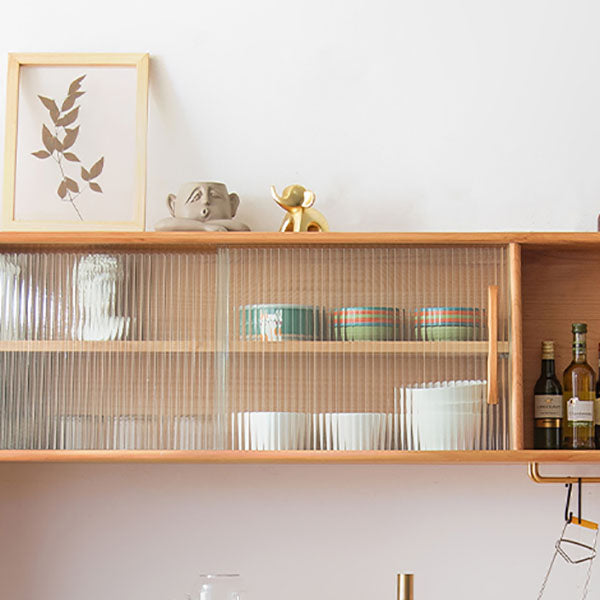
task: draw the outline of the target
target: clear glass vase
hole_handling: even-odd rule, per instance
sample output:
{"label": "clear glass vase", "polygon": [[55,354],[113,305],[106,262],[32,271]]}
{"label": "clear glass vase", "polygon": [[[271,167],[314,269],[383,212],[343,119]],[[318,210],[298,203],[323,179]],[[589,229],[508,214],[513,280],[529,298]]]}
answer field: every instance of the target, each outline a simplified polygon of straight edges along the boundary
{"label": "clear glass vase", "polygon": [[242,578],[237,574],[202,574],[198,578],[191,594],[188,596],[189,600],[244,600],[245,596],[243,589]]}

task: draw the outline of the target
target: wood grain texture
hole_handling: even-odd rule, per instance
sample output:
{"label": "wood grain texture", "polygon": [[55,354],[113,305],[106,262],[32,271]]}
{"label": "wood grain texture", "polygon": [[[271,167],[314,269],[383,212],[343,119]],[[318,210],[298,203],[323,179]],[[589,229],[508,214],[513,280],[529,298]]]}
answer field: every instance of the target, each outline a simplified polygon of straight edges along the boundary
{"label": "wood grain texture", "polygon": [[597,373],[598,365],[598,344],[600,340],[600,280],[596,277],[597,267],[600,260],[600,247],[591,248],[539,249],[524,248],[522,257],[523,339],[523,354],[524,426],[526,447],[533,447],[533,388],[540,374],[541,354],[541,341],[554,339],[556,371],[558,379],[562,382],[562,373],[571,361],[572,322],[584,322],[588,324],[587,347],[587,359]]}
{"label": "wood grain texture", "polygon": [[2,219],[4,228],[13,220],[16,165],[16,153],[18,126],[19,83],[20,67],[18,60],[14,54],[9,54],[7,72],[7,93],[5,127],[4,171]]}
{"label": "wood grain texture", "polygon": [[[295,341],[282,343],[276,342],[247,342],[233,341],[227,352],[232,353],[260,355],[265,354],[320,354],[396,355],[411,354],[436,357],[441,353],[450,353],[454,355],[485,355],[488,351],[488,342],[382,342],[375,341],[355,342],[299,342]],[[153,353],[208,353],[217,351],[215,344],[204,343],[197,340],[184,340],[106,341],[45,340],[19,341],[5,341],[0,341],[0,352],[54,352],[61,353],[68,352]],[[500,354],[508,354],[509,342],[498,342],[498,350]]]}
{"label": "wood grain texture", "polygon": [[0,462],[23,463],[124,463],[204,463],[227,464],[253,463],[262,464],[268,463],[283,464],[309,463],[318,464],[414,464],[429,465],[510,464],[527,464],[531,462],[554,464],[567,464],[600,463],[600,451],[539,451],[534,450],[482,451],[233,451],[226,450],[212,451],[138,450],[100,450],[0,450]]}
{"label": "wood grain texture", "polygon": [[209,346],[201,343],[197,340],[165,341],[161,340],[145,341],[94,341],[48,340],[36,341],[0,341],[0,352],[8,352],[31,353],[37,352],[56,353],[191,353],[206,353],[215,351],[214,345]]}
{"label": "wood grain texture", "polygon": [[510,375],[511,389],[511,408],[510,412],[512,428],[511,448],[518,450],[524,449],[523,394],[523,360],[522,337],[522,281],[521,258],[521,245],[512,243],[509,247],[510,299],[510,306],[511,314],[510,319],[511,371]]}
{"label": "wood grain texture", "polygon": [[11,55],[18,64],[33,66],[55,65],[72,66],[86,65],[95,66],[113,66],[117,65],[132,66],[138,66],[143,58],[148,54],[138,53],[12,53]]}
{"label": "wood grain texture", "polygon": [[57,247],[72,246],[119,246],[145,248],[182,248],[232,246],[241,246],[245,247],[281,245],[302,246],[310,245],[325,246],[337,245],[360,246],[410,245],[455,245],[462,246],[487,245],[491,246],[519,244],[526,248],[545,250],[600,248],[600,233],[463,233],[431,233],[391,232],[375,233],[351,232],[301,233],[285,232],[120,232],[0,232],[0,246],[53,246]]}
{"label": "wood grain texture", "polygon": [[137,55],[135,66],[137,71],[136,86],[136,143],[135,210],[134,222],[137,230],[145,230],[146,189],[147,141],[148,115],[149,58],[148,54]]}

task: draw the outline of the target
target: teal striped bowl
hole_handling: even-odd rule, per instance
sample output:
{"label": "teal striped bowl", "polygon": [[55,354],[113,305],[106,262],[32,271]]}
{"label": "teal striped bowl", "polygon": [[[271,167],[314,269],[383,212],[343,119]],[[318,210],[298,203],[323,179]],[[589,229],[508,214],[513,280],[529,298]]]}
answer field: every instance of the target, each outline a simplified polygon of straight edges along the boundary
{"label": "teal striped bowl", "polygon": [[308,340],[320,339],[321,327],[321,312],[318,307],[293,304],[254,304],[239,307],[239,331],[241,339],[261,341]]}

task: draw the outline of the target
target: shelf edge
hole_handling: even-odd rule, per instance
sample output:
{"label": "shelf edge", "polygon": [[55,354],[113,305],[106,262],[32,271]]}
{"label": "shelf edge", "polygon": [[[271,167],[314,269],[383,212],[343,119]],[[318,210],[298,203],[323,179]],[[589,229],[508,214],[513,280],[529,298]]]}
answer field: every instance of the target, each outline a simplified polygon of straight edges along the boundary
{"label": "shelf edge", "polygon": [[264,451],[142,450],[0,450],[0,462],[9,463],[192,463],[223,464],[389,464],[474,465],[497,464],[526,464],[530,462],[564,464],[600,463],[600,451],[541,451],[537,450],[479,451],[288,451]]}

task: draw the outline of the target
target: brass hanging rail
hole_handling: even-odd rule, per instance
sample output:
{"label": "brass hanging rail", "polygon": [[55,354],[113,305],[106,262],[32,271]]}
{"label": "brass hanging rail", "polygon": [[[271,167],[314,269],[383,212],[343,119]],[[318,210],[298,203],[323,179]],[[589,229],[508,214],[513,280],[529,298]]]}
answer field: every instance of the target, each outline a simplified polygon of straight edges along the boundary
{"label": "brass hanging rail", "polygon": [[580,482],[585,483],[600,483],[600,477],[580,477],[542,476],[539,471],[539,464],[536,462],[530,462],[528,465],[528,475],[531,480],[536,483],[546,484],[547,483],[556,483],[571,484]]}

